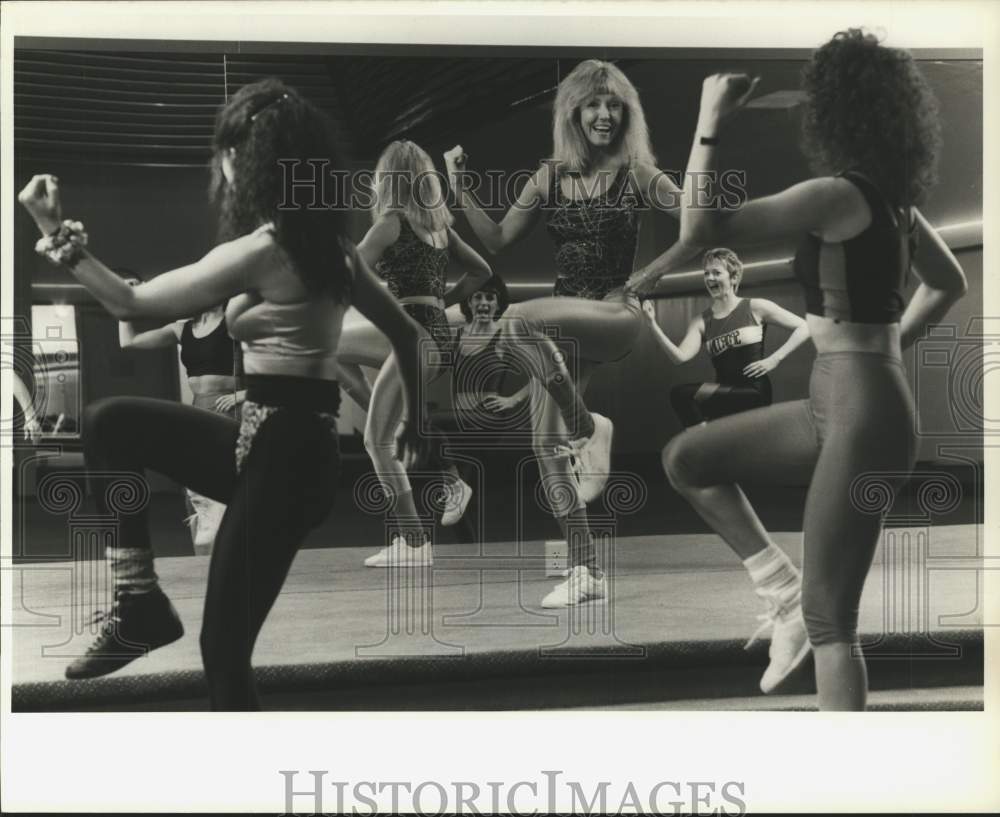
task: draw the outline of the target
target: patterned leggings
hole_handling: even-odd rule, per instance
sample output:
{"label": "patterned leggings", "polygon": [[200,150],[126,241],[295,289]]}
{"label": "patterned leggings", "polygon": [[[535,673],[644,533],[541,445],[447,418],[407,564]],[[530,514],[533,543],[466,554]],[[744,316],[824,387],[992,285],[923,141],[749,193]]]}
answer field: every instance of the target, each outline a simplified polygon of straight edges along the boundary
{"label": "patterned leggings", "polygon": [[[114,397],[96,402],[86,409],[84,432],[85,452],[90,470],[130,471],[141,474],[151,469],[227,506],[211,557],[201,637],[202,654],[213,709],[237,710],[258,708],[251,659],[256,638],[282,586],[295,555],[307,532],[321,523],[331,510],[339,472],[339,449],[332,413],[321,413],[301,407],[264,405],[250,400],[244,406],[242,423],[223,415],[172,402],[136,397]],[[120,544],[126,548],[151,548],[147,512],[120,516]]]}

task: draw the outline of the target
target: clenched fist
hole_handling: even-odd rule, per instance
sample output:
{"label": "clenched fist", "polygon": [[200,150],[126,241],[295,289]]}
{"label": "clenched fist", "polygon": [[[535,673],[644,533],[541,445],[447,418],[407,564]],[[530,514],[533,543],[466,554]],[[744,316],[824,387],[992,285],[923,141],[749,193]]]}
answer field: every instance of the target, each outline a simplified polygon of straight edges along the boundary
{"label": "clenched fist", "polygon": [[42,233],[47,235],[58,229],[61,223],[61,204],[58,180],[54,175],[48,174],[34,175],[18,195],[18,200],[29,212]]}

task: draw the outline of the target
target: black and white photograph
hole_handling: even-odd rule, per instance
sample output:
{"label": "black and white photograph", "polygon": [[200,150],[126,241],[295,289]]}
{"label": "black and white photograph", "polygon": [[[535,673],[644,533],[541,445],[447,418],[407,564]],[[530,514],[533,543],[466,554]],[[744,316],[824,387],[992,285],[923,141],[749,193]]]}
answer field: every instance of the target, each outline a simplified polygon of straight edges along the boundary
{"label": "black and white photograph", "polygon": [[995,690],[989,688],[998,549],[990,528],[991,373],[1000,320],[983,225],[995,216],[998,10],[989,4],[806,3],[47,3],[5,3],[2,75],[2,630],[5,811],[262,811],[289,813],[711,813],[1000,809]]}

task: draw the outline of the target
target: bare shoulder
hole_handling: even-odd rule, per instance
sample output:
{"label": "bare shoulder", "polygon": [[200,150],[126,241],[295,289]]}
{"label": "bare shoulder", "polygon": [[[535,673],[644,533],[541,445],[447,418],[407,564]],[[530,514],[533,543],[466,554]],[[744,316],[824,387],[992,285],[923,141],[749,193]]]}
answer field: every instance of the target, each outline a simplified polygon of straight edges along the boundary
{"label": "bare shoulder", "polygon": [[402,223],[406,218],[405,214],[399,209],[390,209],[376,218],[372,226],[371,230],[379,235],[391,241],[395,241],[398,237],[401,229]]}
{"label": "bare shoulder", "polygon": [[775,305],[772,301],[761,298],[748,298],[748,305],[755,317],[760,318],[768,316],[773,312]]}

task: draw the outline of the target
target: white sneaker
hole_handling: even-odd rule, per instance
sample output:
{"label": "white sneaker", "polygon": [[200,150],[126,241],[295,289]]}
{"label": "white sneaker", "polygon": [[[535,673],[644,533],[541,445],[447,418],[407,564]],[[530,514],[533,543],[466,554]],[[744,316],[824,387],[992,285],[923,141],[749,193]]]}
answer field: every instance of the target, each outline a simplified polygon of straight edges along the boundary
{"label": "white sneaker", "polygon": [[595,578],[586,566],[579,565],[563,572],[567,580],[559,584],[548,594],[543,599],[540,605],[544,608],[561,608],[586,602],[606,598],[606,577]]}
{"label": "white sneaker", "polygon": [[614,427],[611,420],[596,413],[592,413],[595,428],[593,434],[587,439],[573,442],[572,447],[576,462],[573,467],[579,482],[579,492],[581,500],[586,503],[592,502],[601,494],[609,476]]}
{"label": "white sneaker", "polygon": [[768,602],[770,609],[758,617],[762,624],[746,644],[745,649],[749,649],[769,628],[773,628],[769,653],[769,664],[760,681],[760,689],[766,694],[772,691],[803,663],[811,649],[801,608],[798,598],[792,603],[783,608],[778,605],[773,597],[758,590],[758,594]]}
{"label": "white sneaker", "polygon": [[402,537],[397,536],[393,538],[391,545],[381,550],[376,554],[365,559],[364,563],[366,567],[380,568],[399,567],[418,567],[433,565],[432,547],[430,541],[426,541],[422,546],[415,548],[409,546]]}
{"label": "white sneaker", "polygon": [[442,526],[451,526],[458,522],[464,514],[472,495],[472,488],[460,477],[453,482],[447,485],[445,489],[445,496],[444,509],[441,520]]}
{"label": "white sneaker", "polygon": [[219,526],[226,510],[226,505],[193,492],[189,492],[189,498],[195,512],[185,520],[191,528],[194,551],[196,555],[210,555]]}

